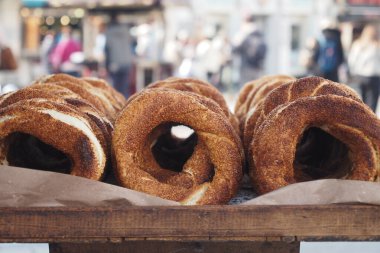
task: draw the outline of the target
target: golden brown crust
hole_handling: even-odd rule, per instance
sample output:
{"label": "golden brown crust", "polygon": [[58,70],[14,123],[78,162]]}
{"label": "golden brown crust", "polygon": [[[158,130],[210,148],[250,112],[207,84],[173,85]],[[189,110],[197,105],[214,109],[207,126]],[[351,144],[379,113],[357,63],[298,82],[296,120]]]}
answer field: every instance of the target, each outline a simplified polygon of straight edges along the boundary
{"label": "golden brown crust", "polygon": [[[189,78],[180,78],[172,77],[165,80],[156,82],[151,84],[147,87],[148,89],[157,88],[163,89],[161,88],[173,89],[192,93],[198,95],[203,96],[212,100],[218,104],[223,113],[226,115],[233,128],[238,136],[240,136],[239,122],[236,116],[230,112],[224,99],[223,95],[212,85],[206,82],[197,79]],[[207,103],[206,106],[213,111],[219,113],[219,109],[215,107],[215,103]],[[202,168],[202,173],[195,173],[203,176],[203,177],[209,174],[208,169],[207,172]],[[203,161],[204,164],[208,164],[210,161]],[[195,162],[189,161],[190,165]],[[201,151],[198,153],[203,153],[206,151]],[[129,100],[133,100],[133,96],[132,98]],[[242,155],[244,152],[242,149]],[[245,162],[245,159],[242,160]],[[201,142],[201,140],[198,141]]]}
{"label": "golden brown crust", "polygon": [[290,81],[294,80],[294,78],[289,76],[283,75],[274,75],[270,76],[265,76],[257,80],[252,81],[251,85],[254,86],[247,95],[245,100],[237,110],[236,115],[239,121],[239,127],[242,139],[243,139],[245,123],[247,115],[250,110],[255,110],[257,105],[259,104],[261,100],[265,98],[265,97],[269,92],[277,87],[281,86],[281,85]]}
{"label": "golden brown crust", "polygon": [[229,114],[229,110],[225,100],[223,96],[214,86],[210,84],[197,79],[189,78],[178,78],[172,77],[165,80],[159,81],[149,85],[148,88],[170,88],[183,91],[193,92],[211,99],[217,103],[221,108],[227,117]]}
{"label": "golden brown crust", "polygon": [[305,129],[312,127],[319,127],[339,140],[349,148],[353,165],[352,169],[344,177],[348,179],[365,180],[372,181],[376,179],[379,167],[380,123],[375,114],[366,106],[362,103],[346,97],[334,95],[321,95],[309,97],[302,97],[291,102],[280,105],[271,111],[255,133],[255,137],[250,146],[253,154],[248,157],[254,166],[250,173],[254,186],[258,193],[262,194],[296,182],[300,172],[293,168],[297,144]]}
{"label": "golden brown crust", "polygon": [[86,77],[81,79],[89,83],[93,86],[97,88],[99,88],[103,90],[107,93],[111,93],[112,94],[112,98],[109,99],[111,99],[115,102],[115,106],[116,106],[121,109],[125,106],[127,99],[124,97],[125,96],[113,88],[110,84],[108,84],[105,80],[97,78],[90,78]]}
{"label": "golden brown crust", "polygon": [[260,101],[256,108],[252,108],[248,113],[246,116],[243,127],[243,132],[242,136],[243,146],[247,155],[249,155],[249,148],[250,144],[254,138],[254,135],[257,123],[260,117],[263,112],[262,111],[264,101]]}
{"label": "golden brown crust", "polygon": [[257,89],[253,96],[252,95],[251,101],[248,105],[248,111],[253,108],[257,106],[257,104],[265,98],[268,94],[269,93],[276,88],[281,86],[289,82],[296,80],[294,77],[286,76],[279,76],[281,77],[276,76],[276,78],[267,81],[262,83]]}
{"label": "golden brown crust", "polygon": [[240,91],[238,97],[238,98],[235,105],[234,112],[236,115],[240,109],[240,108],[245,102],[246,101],[249,94],[254,87],[255,86],[255,82],[253,81],[245,84],[244,85]]}
{"label": "golden brown crust", "polygon": [[[126,101],[127,101],[125,97],[106,82],[102,79],[94,78],[83,78],[81,79],[85,81],[91,85],[96,89],[100,89],[101,91],[99,92],[103,93],[107,100],[111,103],[112,107],[108,110],[112,111],[110,113],[113,119],[117,118],[116,117],[116,114],[126,105]],[[108,107],[108,102],[107,105]]]}
{"label": "golden brown crust", "polygon": [[248,148],[254,137],[255,130],[265,119],[270,112],[278,106],[285,103],[290,102],[302,97],[324,95],[331,94],[343,96],[353,99],[359,102],[361,101],[357,94],[355,92],[345,85],[338,83],[319,77],[307,77],[282,84],[267,95],[256,107],[251,109],[248,113],[245,120],[243,130],[243,141],[247,154],[249,153]]}
{"label": "golden brown crust", "polygon": [[261,105],[268,94],[273,90],[281,86],[290,81],[295,80],[293,77],[281,76],[282,77],[277,77],[273,80],[269,80],[265,82],[259,87],[257,89],[248,106],[249,109],[246,115],[242,119],[241,123],[243,143],[246,150],[248,149],[248,146],[251,140],[250,140],[252,136],[249,128],[253,126],[254,128],[255,121],[259,115]]}
{"label": "golden brown crust", "polygon": [[81,98],[80,96],[65,88],[54,84],[35,84],[8,95],[0,101],[0,109],[5,107],[24,100],[37,99],[45,99],[51,102],[62,104],[64,104],[87,115],[90,119],[89,120],[98,126],[101,130],[104,136],[107,147],[107,155],[111,154],[110,153],[110,148],[111,136],[113,129],[112,124],[96,109],[86,101]]}
{"label": "golden brown crust", "polygon": [[235,114],[240,122],[242,122],[242,118],[247,114],[250,108],[249,107],[256,94],[260,89],[261,87],[266,85],[269,81],[270,82],[285,78],[286,79],[291,78],[291,77],[284,75],[268,75],[270,76],[265,76],[260,78],[256,80],[253,80],[245,84],[239,95],[239,97],[236,105],[235,106]]}
{"label": "golden brown crust", "polygon": [[111,143],[113,128],[113,124],[97,110],[86,101],[82,99],[65,99],[66,103],[73,108],[83,113],[89,118],[89,122],[91,122],[91,124],[95,124],[101,131],[105,140],[106,154],[108,159],[110,157],[111,153]]}
{"label": "golden brown crust", "polygon": [[46,83],[47,84],[32,84],[32,85],[22,89],[22,90],[27,89],[29,88],[38,90],[44,92],[48,92],[55,95],[60,97],[64,99],[76,99],[81,98],[79,95],[68,89],[62,86]]}
{"label": "golden brown crust", "polygon": [[[49,99],[62,103],[66,103],[66,99],[80,99],[80,97],[74,93],[67,89],[59,86],[43,85],[33,85],[28,87],[27,87],[17,91],[10,94],[5,97],[0,102],[0,108],[2,108],[23,100],[32,99],[34,98]],[[58,87],[58,89],[54,88]]]}
{"label": "golden brown crust", "polygon": [[[70,76],[62,74],[45,76],[30,86],[15,92],[1,96],[0,105],[6,124],[4,124],[0,133],[3,137],[0,146],[2,150],[2,161],[6,162],[7,148],[12,141],[29,143],[34,137],[64,153],[70,158],[72,164],[69,173],[98,180],[103,176],[106,164],[111,155],[111,135],[114,127],[108,118],[116,117],[116,108],[121,109],[121,103],[113,106],[112,102],[117,102],[111,96],[112,90],[99,81],[92,83]],[[21,154],[19,160],[27,161],[29,158],[23,158]],[[18,132],[29,134],[27,138]],[[54,170],[54,166],[48,169]],[[52,130],[47,130],[50,126]],[[29,166],[27,162],[24,166]]]}
{"label": "golden brown crust", "polygon": [[239,95],[238,101],[239,103],[235,105],[235,114],[239,120],[240,121],[241,121],[241,117],[245,117],[243,116],[248,112],[247,107],[249,104],[253,96],[257,91],[257,88],[264,84],[265,82],[274,78],[276,76],[264,76],[259,79],[250,81],[245,84]]}
{"label": "golden brown crust", "polygon": [[[36,81],[34,84],[53,84],[59,86],[64,87],[70,90],[78,95],[83,99],[84,99],[98,110],[108,118],[112,123],[115,119],[117,114],[121,109],[123,104],[115,102],[123,99],[118,95],[116,91],[112,91],[112,88],[108,87],[100,81],[88,79],[87,81],[69,75],[63,74],[55,74],[53,75],[45,76]],[[112,99],[115,97],[116,95],[116,99]]]}
{"label": "golden brown crust", "polygon": [[275,90],[269,94],[263,103],[262,111],[254,127],[260,126],[261,122],[263,122],[268,114],[279,105],[296,100],[296,99],[309,96],[315,96],[332,94],[333,95],[343,96],[354,100],[358,102],[362,102],[356,92],[347,86],[343,84],[338,83],[319,77],[305,77],[283,85]]}
{"label": "golden brown crust", "polygon": [[87,101],[98,110],[103,114],[106,115],[106,110],[100,100],[93,96],[89,90],[89,89],[76,82],[68,81],[58,81],[52,82],[54,81],[49,81],[49,84],[53,84],[55,85],[64,87],[70,90],[78,95],[83,99]]}
{"label": "golden brown crust", "polygon": [[[266,78],[256,81],[252,88],[246,88],[237,108],[240,120],[244,120],[243,131],[244,144],[250,169],[249,173],[256,191],[261,194],[274,190],[292,183],[316,179],[313,176],[322,177],[342,178],[373,181],[377,178],[380,167],[379,151],[380,137],[379,121],[369,108],[363,103],[355,92],[347,86],[318,77],[308,77],[281,84],[271,88],[271,83],[276,82]],[[330,153],[316,164],[309,152],[320,150],[328,142]],[[326,143],[316,146],[321,140],[314,138],[330,138]],[[313,167],[317,171],[310,171]]]}
{"label": "golden brown crust", "polygon": [[[242,173],[241,167],[243,155],[239,146],[238,137],[220,108],[214,101],[192,93],[169,89],[147,89],[132,99],[120,114],[116,122],[113,140],[113,151],[116,163],[116,173],[121,183],[126,187],[162,197],[178,201],[184,201],[188,204],[218,204],[225,203],[236,193]],[[208,157],[215,169],[215,175],[211,182],[205,182],[200,185],[195,185],[190,189],[172,182],[174,184],[163,183],[146,171],[142,149],[149,134],[158,126],[165,122],[173,122],[191,127],[197,135],[199,140],[207,147]],[[189,173],[191,165],[187,170],[184,174]],[[196,150],[192,155],[199,155]],[[198,150],[202,150],[201,145]],[[195,162],[196,160],[188,159]]]}
{"label": "golden brown crust", "polygon": [[[147,138],[142,153],[143,151],[144,162],[146,166],[143,169],[158,180],[163,183],[171,185],[184,187],[189,189],[200,184],[207,181],[214,172],[213,166],[208,156],[207,148],[203,142],[195,134],[188,138],[189,142],[187,145],[175,145],[175,142],[180,142],[182,141],[171,134],[171,126],[175,126],[172,124],[165,124],[158,126],[154,130]],[[173,159],[178,160],[181,153],[183,154],[190,153],[189,149],[194,145],[192,154],[183,165],[180,173],[170,170],[171,166],[170,157],[164,155],[169,152],[165,150],[165,146],[158,142],[162,141],[162,137],[164,137],[169,145],[174,143],[174,151],[178,155]],[[154,151],[156,152],[156,156],[152,156]],[[158,160],[163,164],[159,165]]]}
{"label": "golden brown crust", "polygon": [[[6,137],[13,133],[24,133],[35,137],[47,144],[52,146],[67,155],[71,161],[70,174],[84,177],[96,180],[100,180],[104,173],[104,169],[106,161],[106,141],[101,131],[86,115],[81,113],[74,108],[67,105],[54,102],[44,99],[29,99],[17,102],[5,107],[0,110],[0,135],[2,139],[0,157],[2,161],[6,163],[9,143],[6,142]],[[96,140],[78,128],[73,122],[83,122],[81,123],[76,123],[91,130],[96,138]],[[63,121],[53,117],[52,115],[58,115]],[[65,122],[69,117],[69,121]],[[67,115],[63,117],[60,115]],[[74,125],[68,124],[73,123]]]}
{"label": "golden brown crust", "polygon": [[211,99],[217,103],[221,108],[238,134],[240,136],[239,129],[239,123],[235,115],[231,113],[223,96],[214,86],[206,82],[197,79],[189,78],[178,78],[172,77],[165,80],[159,81],[151,84],[146,88],[168,88],[183,91],[192,92],[196,94],[204,96]]}

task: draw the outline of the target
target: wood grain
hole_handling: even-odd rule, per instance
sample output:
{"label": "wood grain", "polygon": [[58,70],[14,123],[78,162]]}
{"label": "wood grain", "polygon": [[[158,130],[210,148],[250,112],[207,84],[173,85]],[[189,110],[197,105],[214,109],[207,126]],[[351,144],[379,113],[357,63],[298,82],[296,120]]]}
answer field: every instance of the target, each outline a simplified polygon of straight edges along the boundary
{"label": "wood grain", "polygon": [[117,242],[132,240],[140,240],[204,241],[277,241],[290,242],[302,240],[327,240],[343,238],[347,240],[358,238],[362,240],[378,240],[380,236],[380,206],[362,205],[327,205],[323,206],[211,206],[199,207],[131,207],[116,209],[100,207],[96,208],[67,208],[0,208],[0,242],[102,242],[106,241]]}
{"label": "wood grain", "polygon": [[114,253],[137,252],[147,252],[166,253],[170,252],[187,253],[200,253],[204,252],[211,253],[234,253],[232,252],[246,253],[258,252],[265,253],[294,253],[299,252],[300,243],[264,242],[171,242],[153,241],[149,242],[145,241],[136,241],[138,242],[116,243],[106,243],[84,244],[67,243],[59,244],[50,244],[50,253],[83,253],[87,252],[96,253]]}

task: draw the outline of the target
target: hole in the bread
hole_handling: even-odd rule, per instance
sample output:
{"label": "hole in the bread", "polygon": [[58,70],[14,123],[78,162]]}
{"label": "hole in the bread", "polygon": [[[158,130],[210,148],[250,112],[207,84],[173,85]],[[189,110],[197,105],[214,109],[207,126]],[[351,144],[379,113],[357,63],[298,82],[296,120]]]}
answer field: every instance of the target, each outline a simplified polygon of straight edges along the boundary
{"label": "hole in the bread", "polygon": [[71,162],[69,158],[63,153],[55,148],[43,142],[37,138],[31,135],[19,132],[11,134],[5,138],[5,142],[8,149],[6,157],[9,165],[13,166],[29,168],[34,169],[45,170],[63,173],[69,173],[71,166]]}
{"label": "hole in the bread", "polygon": [[189,138],[193,133],[194,135],[194,130],[186,126],[182,125],[179,125],[171,127],[171,134],[175,137],[181,139],[185,139]]}
{"label": "hole in the bread", "polygon": [[349,150],[347,146],[333,136],[319,128],[315,127],[311,127],[304,132],[297,146],[296,151],[294,165],[296,178],[300,181],[304,181],[316,179],[329,178],[341,178],[347,175],[350,171],[352,167],[352,162],[349,157]]}
{"label": "hole in the bread", "polygon": [[155,129],[153,132],[159,129],[160,133],[156,140],[151,148],[153,156],[161,168],[177,172],[181,172],[186,162],[191,156],[197,143],[197,136],[193,129],[183,125],[179,125],[174,123],[169,123]]}

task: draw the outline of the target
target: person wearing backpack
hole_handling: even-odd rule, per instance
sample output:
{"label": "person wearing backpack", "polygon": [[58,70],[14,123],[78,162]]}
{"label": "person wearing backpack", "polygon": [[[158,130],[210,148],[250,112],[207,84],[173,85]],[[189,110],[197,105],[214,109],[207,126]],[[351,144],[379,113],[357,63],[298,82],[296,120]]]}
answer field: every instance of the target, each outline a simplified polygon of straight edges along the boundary
{"label": "person wearing backpack", "polygon": [[321,37],[318,41],[318,55],[317,60],[319,71],[321,76],[332,81],[339,82],[338,70],[340,66],[344,61],[344,54],[340,36],[342,36],[338,28],[334,25],[328,25],[323,28]]}

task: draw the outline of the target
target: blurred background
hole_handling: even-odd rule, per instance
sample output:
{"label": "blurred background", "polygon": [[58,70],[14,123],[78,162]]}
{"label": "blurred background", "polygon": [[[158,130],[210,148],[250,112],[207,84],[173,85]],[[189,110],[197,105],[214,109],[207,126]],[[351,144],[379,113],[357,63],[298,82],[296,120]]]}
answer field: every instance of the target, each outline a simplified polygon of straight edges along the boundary
{"label": "blurred background", "polygon": [[[165,0],[0,0],[0,94],[26,86],[43,75],[62,72],[77,76],[90,76],[104,78],[125,96],[129,96],[154,81],[173,76],[199,78],[210,82],[223,92],[231,106],[237,93],[245,82],[268,74],[285,74],[297,77],[320,75],[335,81],[343,82],[358,90],[367,103],[376,112],[380,83],[380,52],[378,38],[380,27],[380,0]],[[356,244],[357,248],[347,244],[331,244],[304,244],[301,252],[363,252],[364,246],[367,252],[379,252],[380,244]],[[47,245],[22,246],[10,244],[1,244],[0,252],[48,252]]]}
{"label": "blurred background", "polygon": [[297,77],[318,75],[350,85],[359,91],[366,103],[376,112],[380,81],[380,54],[378,38],[380,27],[380,0],[219,0],[63,0],[0,0],[0,81],[1,93],[24,87],[42,75],[61,72],[77,76],[91,76],[104,78],[127,97],[152,82],[172,76],[200,78],[211,83],[226,94],[236,94],[245,82],[270,74],[285,74]]}
{"label": "blurred background", "polygon": [[[25,0],[0,0],[0,47],[9,49],[3,56],[3,61],[9,61],[6,68],[0,66],[0,82],[2,92],[25,86],[44,74],[63,72],[75,75],[100,77],[106,79],[127,96],[140,89],[151,82],[171,76],[196,77],[210,82],[225,92],[236,93],[244,82],[268,74],[286,74],[298,77],[317,74],[346,83],[357,83],[349,66],[349,58],[353,43],[360,37],[365,26],[372,25],[376,33],[380,26],[380,1],[366,0],[215,0]],[[332,64],[327,71],[317,67],[319,62],[327,59],[320,59],[323,50],[330,54]],[[324,50],[331,38],[338,40],[338,44]]]}

